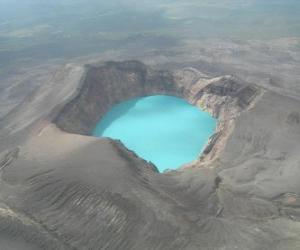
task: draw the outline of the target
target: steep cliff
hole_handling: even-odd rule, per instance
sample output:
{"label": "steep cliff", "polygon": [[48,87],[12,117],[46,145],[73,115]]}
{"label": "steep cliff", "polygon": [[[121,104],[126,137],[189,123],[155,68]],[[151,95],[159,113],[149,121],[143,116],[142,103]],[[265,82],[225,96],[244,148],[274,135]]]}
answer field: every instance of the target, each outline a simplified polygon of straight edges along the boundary
{"label": "steep cliff", "polygon": [[64,107],[62,111],[54,121],[59,127],[68,132],[82,134],[89,134],[100,118],[115,104],[128,99],[138,96],[143,96],[157,94],[165,94],[178,95],[178,91],[174,82],[173,76],[168,71],[155,71],[148,68],[140,62],[136,61],[128,61],[124,62],[109,62],[102,66],[88,66],[86,77],[76,97]]}

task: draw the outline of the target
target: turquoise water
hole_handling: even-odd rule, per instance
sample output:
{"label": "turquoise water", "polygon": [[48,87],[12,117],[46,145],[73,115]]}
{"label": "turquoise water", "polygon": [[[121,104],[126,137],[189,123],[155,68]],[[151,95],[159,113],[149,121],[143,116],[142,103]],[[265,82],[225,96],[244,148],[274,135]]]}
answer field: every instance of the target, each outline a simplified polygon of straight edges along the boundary
{"label": "turquoise water", "polygon": [[216,120],[207,113],[190,104],[184,100],[176,97],[160,95],[132,99],[121,103],[113,107],[99,122],[93,132],[93,135],[99,137],[107,137],[120,140],[125,144],[128,149],[135,151],[137,155],[148,161],[150,161],[156,165],[160,172],[162,172],[167,169],[176,169],[182,165],[198,158],[203,148],[214,131],[216,126]]}

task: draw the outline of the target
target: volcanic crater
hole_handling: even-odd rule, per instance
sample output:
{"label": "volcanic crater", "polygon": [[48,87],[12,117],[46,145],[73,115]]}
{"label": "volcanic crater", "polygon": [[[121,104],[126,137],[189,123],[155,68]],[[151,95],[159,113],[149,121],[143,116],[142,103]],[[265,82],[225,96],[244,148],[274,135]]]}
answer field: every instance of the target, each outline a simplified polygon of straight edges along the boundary
{"label": "volcanic crater", "polygon": [[[179,65],[149,66],[137,61],[121,61],[81,66],[67,65],[52,83],[42,86],[1,120],[1,159],[0,241],[4,238],[6,246],[22,245],[29,249],[130,249],[134,250],[147,249],[163,250],[184,249],[242,249],[252,250],[263,249],[295,249],[299,243],[300,199],[297,193],[299,189],[299,136],[299,101],[262,88],[233,76],[213,76],[202,73],[190,62],[183,67]],[[90,136],[91,131],[102,116],[114,105],[130,98],[157,94],[170,95],[183,98],[192,104],[205,110],[218,120],[217,128],[199,159],[177,170],[159,174],[154,165],[140,158],[118,141]]]}
{"label": "volcanic crater", "polygon": [[107,62],[101,65],[96,66],[90,65],[86,65],[86,74],[79,89],[74,98],[65,105],[55,117],[54,122],[59,128],[66,132],[84,135],[90,135],[92,130],[100,119],[115,105],[131,98],[155,95],[168,95],[183,98],[192,104],[208,112],[214,117],[218,119],[218,123],[217,130],[211,138],[208,144],[204,150],[200,160],[202,160],[209,155],[210,160],[214,158],[218,151],[224,146],[226,139],[234,125],[234,119],[241,112],[247,109],[260,92],[258,87],[248,85],[240,80],[230,76],[226,76],[213,78],[205,77],[199,79],[196,71],[192,68],[187,68],[173,71],[171,70],[162,70],[147,66],[141,62],[137,61],[126,61],[122,62]]}

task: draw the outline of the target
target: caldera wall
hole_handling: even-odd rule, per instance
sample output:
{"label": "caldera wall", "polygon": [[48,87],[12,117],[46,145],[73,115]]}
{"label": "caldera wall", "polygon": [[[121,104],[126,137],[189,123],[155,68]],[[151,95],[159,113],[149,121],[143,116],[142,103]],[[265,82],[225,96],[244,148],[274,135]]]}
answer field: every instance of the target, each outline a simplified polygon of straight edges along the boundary
{"label": "caldera wall", "polygon": [[143,64],[137,61],[127,61],[125,62],[109,62],[104,65],[96,67],[94,66],[88,66],[87,73],[82,86],[77,96],[65,106],[55,119],[55,122],[57,126],[67,132],[86,135],[93,129],[98,121],[113,105],[125,100],[135,97],[157,94],[166,94],[180,96],[180,92],[176,86],[172,74],[166,71],[155,71],[148,68]]}
{"label": "caldera wall", "polygon": [[58,127],[66,132],[85,135],[89,135],[101,117],[114,105],[125,100],[136,97],[163,94],[176,96],[184,98],[189,102],[207,111],[216,118],[218,118],[218,126],[216,132],[211,138],[201,158],[203,160],[207,155],[211,154],[210,160],[221,150],[234,126],[234,119],[244,110],[248,108],[259,92],[258,88],[252,85],[250,86],[240,80],[230,76],[226,76],[213,78],[203,77],[199,77],[196,69],[178,69],[160,70],[151,68],[138,61],[127,61],[123,62],[108,62],[99,66],[87,66],[87,71],[81,87],[78,92],[75,98],[65,105],[55,118],[54,121]]}

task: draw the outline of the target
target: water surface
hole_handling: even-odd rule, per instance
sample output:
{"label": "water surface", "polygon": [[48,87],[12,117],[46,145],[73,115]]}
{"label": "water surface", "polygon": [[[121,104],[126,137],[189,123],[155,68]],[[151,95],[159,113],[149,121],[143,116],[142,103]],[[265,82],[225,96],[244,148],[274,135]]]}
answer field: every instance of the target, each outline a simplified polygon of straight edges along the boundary
{"label": "water surface", "polygon": [[134,151],[145,160],[153,162],[158,168],[160,173],[167,169],[175,169],[186,163],[190,162],[198,158],[203,148],[214,131],[216,126],[216,120],[207,113],[192,105],[180,98],[170,96],[159,95],[132,99],[121,103],[113,107],[99,122],[93,132],[93,136],[106,137],[122,140],[126,147]]}

